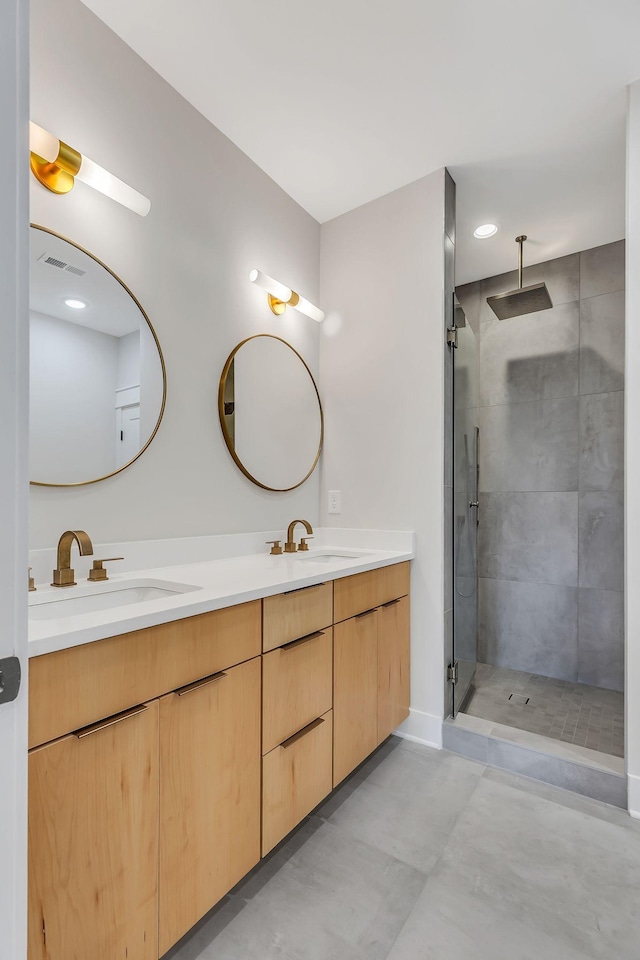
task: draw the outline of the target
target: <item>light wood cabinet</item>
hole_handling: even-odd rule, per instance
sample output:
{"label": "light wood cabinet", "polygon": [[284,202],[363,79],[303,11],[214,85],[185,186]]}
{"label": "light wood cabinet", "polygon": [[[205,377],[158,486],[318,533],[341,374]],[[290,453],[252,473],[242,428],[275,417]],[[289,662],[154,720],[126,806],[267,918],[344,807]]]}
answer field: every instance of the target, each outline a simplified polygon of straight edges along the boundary
{"label": "light wood cabinet", "polygon": [[260,659],[256,658],[176,691],[160,700],[160,836],[159,945],[161,956],[257,863],[260,857]]}
{"label": "light wood cabinet", "polygon": [[380,743],[388,736],[409,716],[410,694],[410,621],[409,597],[405,596],[384,605],[378,609],[378,742]]}
{"label": "light wood cabinet", "polygon": [[288,642],[308,635],[331,625],[333,621],[333,582],[328,582],[265,598],[263,602],[263,653]]}
{"label": "light wood cabinet", "polygon": [[370,609],[375,608],[409,593],[410,562],[403,562],[358,574],[334,581],[334,623],[340,622]]}
{"label": "light wood cabinet", "polygon": [[33,747],[140,703],[157,698],[171,690],[258,655],[261,649],[261,600],[223,609],[32,658],[29,664],[29,746]]}
{"label": "light wood cabinet", "polygon": [[154,701],[32,751],[29,758],[29,865],[28,960],[111,960],[128,957],[132,960],[157,960],[158,796],[158,702]]}
{"label": "light wood cabinet", "polygon": [[266,754],[283,741],[329,710],[332,705],[332,668],[333,652],[332,627],[285,645],[265,654],[262,659],[263,679],[263,711],[262,752]]}
{"label": "light wood cabinet", "polygon": [[30,663],[29,777],[29,960],[158,960],[265,855],[313,810],[409,713],[409,563],[403,563],[33,658]]}
{"label": "light wood cabinet", "polygon": [[333,786],[337,785],[362,761],[374,750],[378,743],[378,705],[377,610],[371,610],[334,626],[334,761]]}
{"label": "light wood cabinet", "polygon": [[317,718],[306,727],[278,746],[263,758],[262,856],[264,856],[332,791],[332,714],[329,710],[324,716]]}

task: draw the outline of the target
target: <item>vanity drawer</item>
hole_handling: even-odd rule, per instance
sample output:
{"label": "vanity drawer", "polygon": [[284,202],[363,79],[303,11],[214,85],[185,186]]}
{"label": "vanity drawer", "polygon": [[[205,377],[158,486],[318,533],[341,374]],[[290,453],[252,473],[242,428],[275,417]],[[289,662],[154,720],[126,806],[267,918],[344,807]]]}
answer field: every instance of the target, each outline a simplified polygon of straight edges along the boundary
{"label": "vanity drawer", "polygon": [[409,594],[410,566],[409,561],[395,564],[336,580],[334,584],[334,624],[346,620],[358,614],[382,605],[390,601]]}
{"label": "vanity drawer", "polygon": [[261,639],[261,601],[251,602],[62,650],[32,658],[29,664],[29,747],[37,746],[145,701],[152,700],[177,688],[260,655]]}
{"label": "vanity drawer", "polygon": [[323,715],[263,757],[262,850],[263,857],[332,791],[332,710]]}
{"label": "vanity drawer", "polygon": [[266,652],[296,639],[307,636],[332,624],[333,618],[333,582],[328,582],[265,598],[263,602],[263,651]]}
{"label": "vanity drawer", "polygon": [[263,656],[263,718],[262,753],[266,754],[287,738],[332,708],[332,668],[333,652],[332,627],[290,643],[269,652]]}

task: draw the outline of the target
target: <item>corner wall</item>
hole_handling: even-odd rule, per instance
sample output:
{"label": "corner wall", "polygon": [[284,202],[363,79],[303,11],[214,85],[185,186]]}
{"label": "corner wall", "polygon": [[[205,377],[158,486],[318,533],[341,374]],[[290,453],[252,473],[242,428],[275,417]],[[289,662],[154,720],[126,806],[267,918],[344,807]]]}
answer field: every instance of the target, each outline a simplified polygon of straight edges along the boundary
{"label": "corner wall", "polygon": [[640,408],[640,368],[638,361],[640,354],[640,275],[637,266],[640,261],[640,80],[629,86],[627,144],[627,237],[626,254],[627,276],[626,299],[626,379],[625,432],[626,461],[625,466],[625,497],[626,601],[626,750],[629,796],[629,809],[633,817],[640,818],[640,594],[638,587],[640,580],[640,499],[637,495],[640,485],[640,435],[638,429],[638,412]]}
{"label": "corner wall", "polygon": [[[389,529],[415,529],[417,544],[411,584],[412,676],[411,715],[401,729],[408,735],[440,747],[444,702],[444,448],[444,253],[445,170],[441,170],[325,224],[321,228],[321,303],[328,314],[321,330],[320,363],[326,422],[320,520],[325,526]],[[328,489],[342,491],[342,512],[339,516],[327,514]]]}
{"label": "corner wall", "polygon": [[264,491],[245,478],[231,459],[221,434],[217,406],[218,381],[226,358],[239,340],[256,333],[273,333],[289,341],[302,354],[317,378],[319,325],[291,309],[279,319],[268,310],[265,293],[247,280],[250,268],[257,267],[289,284],[313,302],[318,300],[320,225],[142,60],[79,0],[32,0],[32,119],[85,153],[151,199],[151,213],[144,219],[79,182],[67,197],[53,196],[31,177],[31,219],[75,241],[105,262],[126,282],[145,308],[162,344],[168,375],[167,407],[160,430],[144,455],[123,473],[94,485],[68,489],[32,488],[30,498],[30,545],[35,548],[54,545],[63,529],[83,527],[97,543],[283,528],[296,515],[318,521],[319,470],[300,488],[287,494]]}

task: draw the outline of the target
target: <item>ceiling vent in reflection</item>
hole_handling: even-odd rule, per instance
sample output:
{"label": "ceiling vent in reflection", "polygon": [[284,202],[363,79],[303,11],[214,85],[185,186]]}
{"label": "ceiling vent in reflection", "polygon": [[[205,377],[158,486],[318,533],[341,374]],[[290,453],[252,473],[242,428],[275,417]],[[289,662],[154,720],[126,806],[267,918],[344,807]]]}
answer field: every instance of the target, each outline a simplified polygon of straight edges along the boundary
{"label": "ceiling vent in reflection", "polygon": [[45,253],[37,259],[43,263],[68,272],[76,276],[81,277],[85,275],[87,271],[67,263]]}

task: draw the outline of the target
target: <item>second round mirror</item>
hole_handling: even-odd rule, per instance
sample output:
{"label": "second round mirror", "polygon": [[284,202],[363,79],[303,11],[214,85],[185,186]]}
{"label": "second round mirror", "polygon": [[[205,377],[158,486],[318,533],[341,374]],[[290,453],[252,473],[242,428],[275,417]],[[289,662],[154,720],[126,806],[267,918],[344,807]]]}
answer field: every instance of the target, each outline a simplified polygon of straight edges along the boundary
{"label": "second round mirror", "polygon": [[227,360],[221,378],[219,392],[219,409],[221,424],[226,443],[236,463],[248,478],[265,489],[279,491],[291,490],[300,485],[309,477],[318,462],[323,439],[323,416],[318,390],[309,368],[297,351],[282,339],[266,334],[252,337],[238,344]]}

